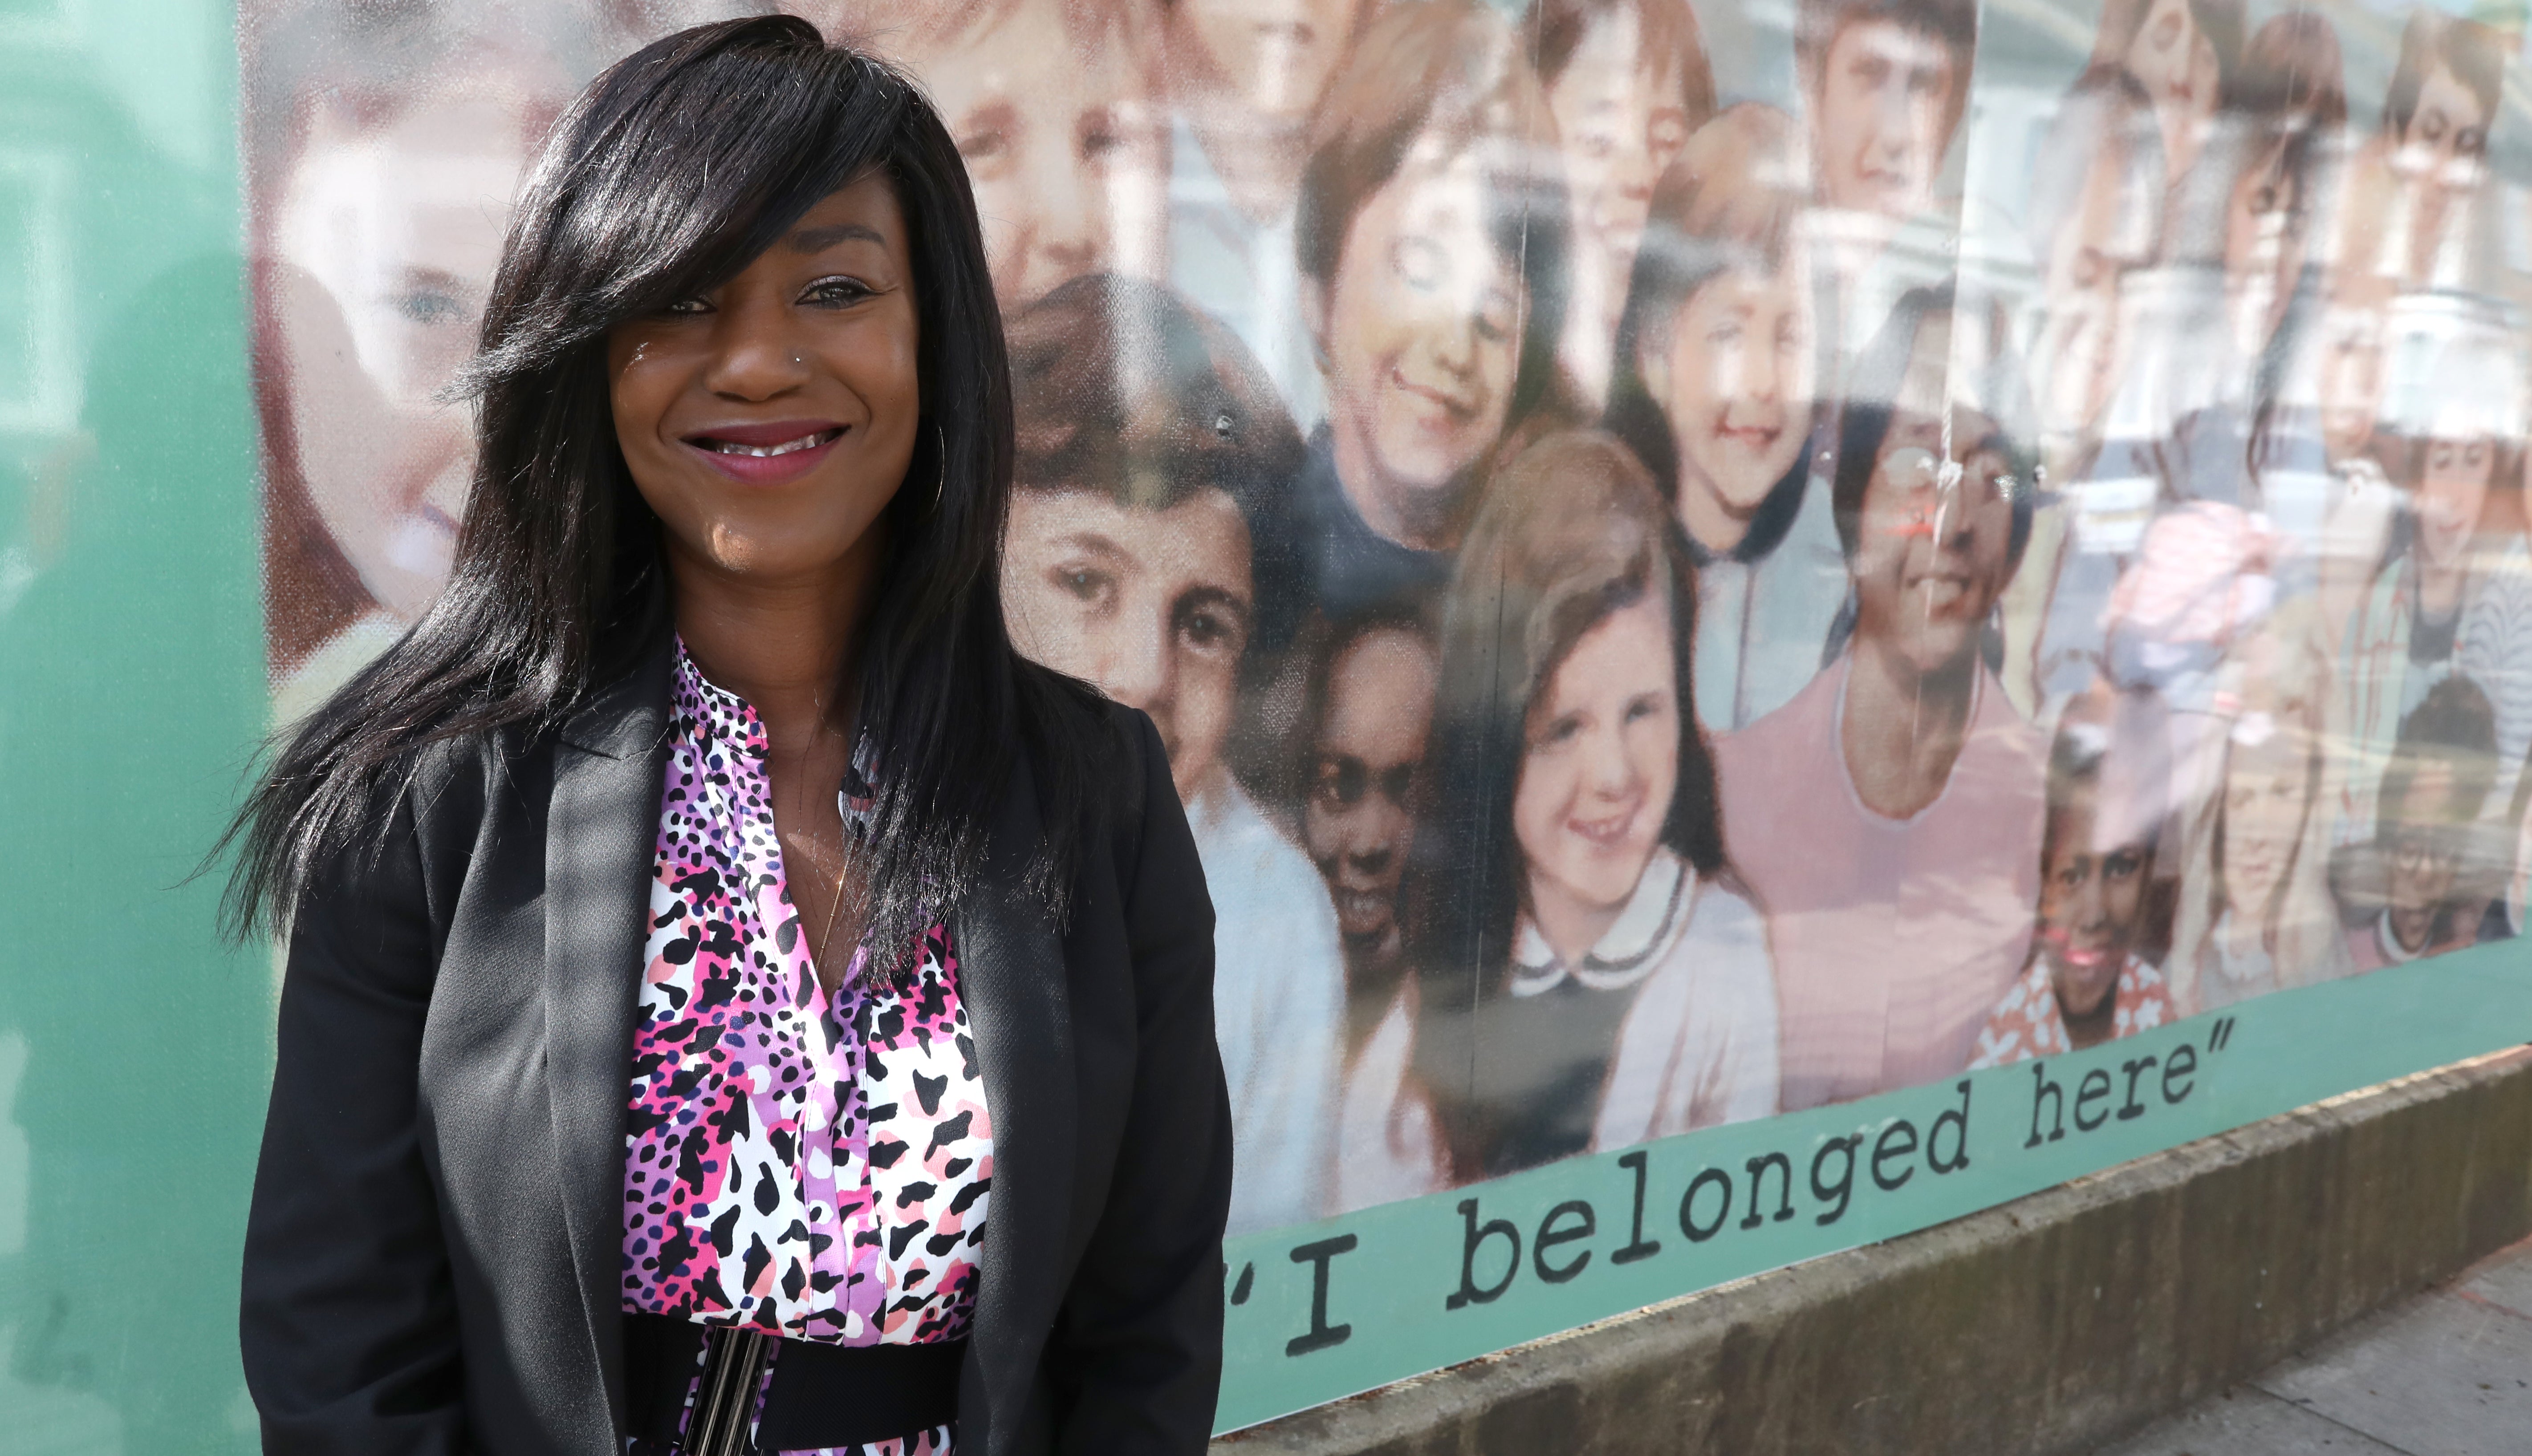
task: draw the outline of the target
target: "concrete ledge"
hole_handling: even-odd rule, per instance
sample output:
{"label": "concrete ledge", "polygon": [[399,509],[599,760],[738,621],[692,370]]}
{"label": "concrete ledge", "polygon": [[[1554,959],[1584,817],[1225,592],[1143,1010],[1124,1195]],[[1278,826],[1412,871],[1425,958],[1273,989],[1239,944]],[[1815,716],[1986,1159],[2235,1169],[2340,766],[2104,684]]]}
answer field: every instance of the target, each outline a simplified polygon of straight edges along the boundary
{"label": "concrete ledge", "polygon": [[1727,1285],[1272,1423],[1213,1443],[1219,1456],[1506,1456],[1708,1452],[1753,1456],[1924,1452],[1951,1456],[2072,1456],[2265,1369],[2303,1345],[2532,1232],[2532,1048],[2518,1048],[2386,1084],[2147,1158],[1933,1229]]}

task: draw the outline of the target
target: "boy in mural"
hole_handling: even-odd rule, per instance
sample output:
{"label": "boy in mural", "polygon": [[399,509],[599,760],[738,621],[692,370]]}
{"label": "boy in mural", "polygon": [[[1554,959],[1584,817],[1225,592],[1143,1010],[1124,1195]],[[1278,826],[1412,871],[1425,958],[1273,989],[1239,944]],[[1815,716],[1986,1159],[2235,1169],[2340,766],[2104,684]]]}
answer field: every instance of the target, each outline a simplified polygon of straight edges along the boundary
{"label": "boy in mural", "polygon": [[1607,396],[1613,365],[1613,343],[1656,182],[1715,110],[1715,89],[1699,25],[1688,0],[1533,0],[1524,31],[1534,36],[1539,71],[1555,120],[1574,209],[1573,252],[1560,363],[1584,409],[1595,409]]}
{"label": "boy in mural", "polygon": [[1824,478],[1813,480],[1814,426],[1812,293],[1792,124],[1774,109],[1744,102],[1702,128],[1658,187],[1621,330],[1621,360],[1605,424],[1644,462],[1684,530],[1699,591],[1695,702],[1701,722],[1717,731],[1738,729],[1781,704],[1813,676],[1847,583]]}
{"label": "boy in mural", "polygon": [[1998,421],[2019,378],[2010,366],[1956,370],[1948,291],[1908,294],[1859,367],[1860,388],[1845,406],[1833,501],[1857,605],[1852,635],[1841,655],[1780,709],[1717,743],[1726,843],[1768,919],[1783,1008],[1783,1104],[1792,1111],[1945,1077],[1967,1063],[1985,1019],[2028,962],[2040,869],[2045,743],[2008,703],[1982,649],[1992,612],[2027,540],[2031,494],[2025,447]]}
{"label": "boy in mural", "polygon": [[1186,299],[1232,328],[1257,358],[1305,434],[1325,417],[1325,401],[1310,339],[1302,321],[1295,234],[1301,173],[1320,97],[1348,54],[1372,0],[1167,0],[1160,6],[1172,115],[1170,281]]}
{"label": "boy in mural", "polygon": [[2380,784],[2374,839],[2340,852],[2333,864],[2333,883],[2348,924],[2344,940],[2352,968],[2361,973],[2474,944],[2485,911],[2501,880],[2503,861],[2491,848],[2503,837],[2479,821],[2497,773],[2495,718],[2487,698],[2469,679],[2456,676],[2441,679],[2405,720]]}
{"label": "boy in mural", "polygon": [[2093,1045],[2176,1020],[2175,1004],[2161,972],[2145,958],[2155,860],[2166,810],[2168,737],[2159,700],[2149,694],[2115,694],[2101,688],[2068,704],[2048,756],[2038,929],[2027,968],[1979,1033],[1972,1068],[1998,1066]]}
{"label": "boy in mural", "polygon": [[866,37],[883,53],[912,71],[930,93],[968,167],[999,301],[1007,316],[1069,279],[1098,271],[1160,279],[1167,273],[1169,131],[1155,77],[1155,40],[1141,8],[1075,0],[956,0],[890,16]]}
{"label": "boy in mural", "polygon": [[1318,872],[1268,822],[1231,773],[1222,751],[1234,725],[1240,664],[1258,609],[1247,516],[1289,474],[1301,447],[1272,389],[1225,329],[1207,323],[1158,285],[1095,275],[1065,285],[1011,320],[1009,333],[1019,448],[1005,562],[1007,610],[1014,643],[1032,658],[1088,680],[1155,720],[1198,844],[1216,909],[1216,1027],[1231,1091],[1237,1154],[1231,1226],[1239,1232],[1308,1221],[1326,1211],[1344,1036],[1345,986],[1336,920]]}
{"label": "boy in mural", "polygon": [[1329,412],[1295,489],[1295,538],[1308,598],[1338,617],[1402,591],[1438,592],[1472,508],[1472,487],[1496,460],[1506,436],[1551,393],[1561,322],[1565,207],[1546,104],[1511,25],[1471,0],[1432,0],[1386,9],[1367,28],[1322,104],[1302,179],[1296,239],[1305,317],[1324,368]]}

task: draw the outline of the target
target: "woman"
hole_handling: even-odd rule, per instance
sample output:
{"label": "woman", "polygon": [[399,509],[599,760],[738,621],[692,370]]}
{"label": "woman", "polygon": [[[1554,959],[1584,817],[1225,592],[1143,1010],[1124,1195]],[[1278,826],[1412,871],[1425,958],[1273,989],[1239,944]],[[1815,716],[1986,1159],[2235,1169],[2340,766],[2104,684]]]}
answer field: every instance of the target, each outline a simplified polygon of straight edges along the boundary
{"label": "woman", "polygon": [[1798,191],[1793,123],[1771,108],[1744,102],[1701,129],[1657,189],[1643,248],[1637,256],[1619,342],[1619,371],[1604,423],[1643,461],[1676,515],[1697,573],[1699,600],[1695,700],[1706,727],[1729,732],[1775,708],[1810,680],[1844,593],[1845,576],[1825,487],[1813,485],[1813,408],[1812,280],[1801,239],[1806,198]]}
{"label": "woman", "polygon": [[249,1226],[241,1333],[267,1450],[724,1451],[755,1424],[777,1450],[1200,1450],[1214,1408],[1231,1140],[1211,1019],[1211,923],[1200,869],[1152,726],[1015,655],[1004,632],[998,558],[1012,448],[1001,338],[977,217],[950,137],[909,82],[790,18],[704,26],[647,47],[604,75],[562,121],[516,217],[473,369],[484,442],[449,589],[415,628],[295,735],[242,815],[241,910],[290,934],[275,1085]]}
{"label": "woman", "polygon": [[1323,99],[1303,176],[1295,229],[1304,314],[1325,373],[1328,411],[1295,488],[1299,551],[1311,599],[1340,614],[1402,589],[1438,591],[1469,514],[1472,487],[1497,457],[1502,439],[1549,394],[1561,329],[1565,241],[1563,182],[1535,170],[1552,152],[1552,124],[1519,38],[1505,21],[1472,0],[1390,7],[1370,24]]}
{"label": "woman", "polygon": [[1855,627],[1840,655],[1780,709],[1717,743],[1724,824],[1736,865],[1769,913],[1783,1010],[1784,1105],[1792,1111],[1951,1076],[1969,1060],[1983,1020],[2027,964],[2039,876],[2045,741],[2009,704],[1983,648],[1993,611],[2028,538],[2032,493],[2025,450],[1989,411],[2013,378],[2008,369],[1964,399],[1948,290],[1907,294],[1859,369],[1864,385],[1845,407],[1832,501],[1854,589]]}
{"label": "woman", "polygon": [[1567,432],[1542,439],[1492,481],[1445,603],[1441,675],[1422,824],[1411,861],[1407,956],[1422,986],[1418,1072],[1434,1102],[1456,1179],[1497,1176],[1570,1154],[1774,1112],[1776,1103],[1776,993],[1763,924],[1726,864],[1712,765],[1692,705],[1695,588],[1670,524],[1640,464],[1605,435]]}

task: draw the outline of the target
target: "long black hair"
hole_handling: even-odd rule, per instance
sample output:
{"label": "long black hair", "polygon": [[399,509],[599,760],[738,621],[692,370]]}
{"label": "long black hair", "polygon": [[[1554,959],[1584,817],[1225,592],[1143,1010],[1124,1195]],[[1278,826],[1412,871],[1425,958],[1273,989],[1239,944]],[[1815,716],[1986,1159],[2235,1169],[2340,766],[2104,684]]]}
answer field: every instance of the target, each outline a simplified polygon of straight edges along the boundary
{"label": "long black hair", "polygon": [[702,25],[648,45],[600,76],[561,119],[530,175],[507,240],[475,357],[459,386],[478,404],[480,448],[449,587],[410,633],[287,737],[230,830],[243,847],[230,884],[233,928],[285,927],[315,868],[329,856],[379,837],[386,806],[426,746],[469,735],[534,741],[659,646],[670,619],[660,523],[637,492],[616,441],[603,361],[611,328],[732,278],[823,197],[875,169],[890,178],[907,222],[917,287],[922,441],[889,512],[890,552],[852,663],[834,700],[851,705],[879,765],[877,822],[864,850],[874,935],[911,935],[973,882],[1012,740],[1031,746],[1044,837],[1030,852],[1029,889],[1062,913],[1101,741],[1090,690],[1017,658],[1005,632],[998,558],[1012,475],[1013,427],[1005,347],[972,196],[951,137],[908,78],[786,16]]}

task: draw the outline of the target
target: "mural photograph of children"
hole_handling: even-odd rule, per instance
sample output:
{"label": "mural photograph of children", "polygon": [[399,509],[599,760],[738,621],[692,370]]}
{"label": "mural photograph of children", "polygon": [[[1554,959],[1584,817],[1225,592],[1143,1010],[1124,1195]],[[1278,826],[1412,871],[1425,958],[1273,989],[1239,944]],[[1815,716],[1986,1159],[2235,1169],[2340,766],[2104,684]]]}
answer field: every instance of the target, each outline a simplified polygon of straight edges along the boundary
{"label": "mural photograph of children", "polygon": [[1167,0],[1160,10],[1173,129],[1170,183],[1170,281],[1186,300],[1236,331],[1274,382],[1305,435],[1325,418],[1325,403],[1311,340],[1303,324],[1295,228],[1301,175],[1320,99],[1375,0]]}
{"label": "mural photograph of children", "polygon": [[1715,744],[1725,833],[1733,862],[1767,912],[1783,1017],[1783,1104],[1790,1111],[1946,1076],[1966,1065],[1985,1018],[2027,964],[2040,889],[2045,741],[2009,703],[1984,650],[1993,612],[2029,535],[2028,448],[1998,421],[2015,377],[2009,364],[1986,371],[1985,398],[1955,375],[1954,321],[1948,291],[1908,294],[1858,369],[1859,389],[1845,405],[1833,500],[1856,601],[1852,636],[1839,657],[1781,708]]}
{"label": "mural photograph of children", "polygon": [[1780,705],[1812,678],[1844,593],[1845,574],[1824,478],[1814,480],[1813,293],[1804,239],[1807,199],[1799,191],[1798,140],[1782,112],[1744,102],[1702,128],[1658,188],[1620,333],[1621,362],[1604,427],[1633,448],[1675,510],[1697,572],[1699,601],[1694,697],[1701,722],[1714,731],[1737,729]]}
{"label": "mural photograph of children", "polygon": [[1217,921],[1216,1010],[1237,1141],[1232,1227],[1239,1231],[1306,1221],[1325,1211],[1343,1050],[1346,985],[1337,920],[1317,869],[1267,820],[1224,761],[1256,599],[1246,509],[1289,475],[1300,446],[1274,391],[1226,329],[1205,323],[1161,286],[1095,274],[1066,284],[1013,319],[1009,329],[1018,445],[1004,588],[1011,633],[1020,649],[1151,715],[1167,751],[1209,880]]}
{"label": "mural photograph of children", "polygon": [[1642,466],[1607,436],[1565,432],[1538,440],[1492,482],[1446,599],[1430,774],[1459,792],[1440,796],[1420,823],[1407,890],[1409,962],[1422,982],[1417,1063],[1442,1130],[1454,1182],[1496,1175],[1584,1150],[1768,1113],[1776,1108],[1776,995],[1762,918],[1731,877],[1716,810],[1714,768],[1691,705],[1695,605],[1690,568]]}
{"label": "mural photograph of children", "polygon": [[2485,695],[2466,677],[2442,678],[2403,721],[2376,799],[2378,816],[2372,841],[2341,850],[2332,864],[2332,882],[2346,921],[2346,955],[2355,972],[2368,972],[2475,943],[2488,906],[2502,884],[2504,864],[2499,838],[2480,819],[2496,775],[2494,715]]}
{"label": "mural photograph of children", "polygon": [[2113,693],[2103,688],[2067,704],[2048,756],[2038,926],[2028,967],[1980,1031],[1971,1067],[1992,1067],[2066,1052],[2167,1024],[2178,1017],[2168,983],[2144,954],[2157,848],[2164,835],[2169,749],[2160,701],[2150,694]]}
{"label": "mural photograph of children", "polygon": [[2092,69],[2118,69],[2140,85],[2154,105],[2168,181],[2176,191],[2194,169],[2241,53],[2246,27],[2243,0],[2108,0],[2102,11],[2093,54]]}
{"label": "mural photograph of children", "polygon": [[958,0],[905,14],[871,39],[880,51],[921,77],[968,166],[996,287],[1006,317],[1073,277],[1110,272],[1159,280],[1168,276],[1170,132],[1155,66],[1158,41],[1143,8],[1078,0]]}
{"label": "mural photograph of children", "polygon": [[1505,435],[1550,393],[1562,321],[1566,209],[1546,101],[1512,25],[1472,0],[1435,0],[1387,8],[1372,21],[1326,93],[1302,181],[1297,227],[1304,314],[1324,365],[1329,412],[1295,489],[1294,512],[1308,597],[1338,616],[1404,588],[1439,589],[1469,515],[1473,487],[1491,464]]}
{"label": "mural photograph of children", "polygon": [[2394,278],[2411,287],[2446,288],[2468,285],[2473,264],[2472,206],[2487,177],[2490,135],[2498,119],[2507,45],[2492,28],[2427,6],[2412,10],[2401,34],[2398,63],[2385,95],[2378,132],[2356,160],[2356,177],[2340,257],[2346,266]]}
{"label": "mural photograph of children", "polygon": [[265,560],[275,721],[300,719],[417,620],[444,586],[472,479],[475,438],[469,410],[439,396],[472,352],[517,187],[530,150],[570,93],[570,78],[550,55],[457,33],[415,44],[423,60],[288,98],[275,130],[284,150],[255,159],[259,196],[257,356],[270,523]]}
{"label": "mural photograph of children", "polygon": [[1606,400],[1619,319],[1656,182],[1715,110],[1715,86],[1701,32],[1689,0],[1536,0],[1524,28],[1535,38],[1537,66],[1556,124],[1573,206],[1573,250],[1560,364],[1586,411]]}

